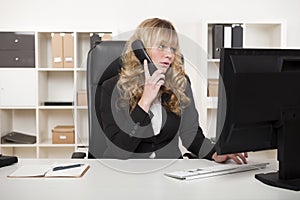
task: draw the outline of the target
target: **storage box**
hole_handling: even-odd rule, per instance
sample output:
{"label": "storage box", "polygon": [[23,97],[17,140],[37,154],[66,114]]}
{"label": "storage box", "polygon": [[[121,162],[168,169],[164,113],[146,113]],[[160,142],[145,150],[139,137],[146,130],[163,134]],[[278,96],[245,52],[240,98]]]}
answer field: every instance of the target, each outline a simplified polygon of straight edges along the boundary
{"label": "storage box", "polygon": [[208,82],[208,96],[213,97],[218,96],[218,79],[209,79]]}
{"label": "storage box", "polygon": [[0,67],[9,68],[33,68],[35,65],[35,51],[27,50],[28,51],[20,50],[0,50]]}
{"label": "storage box", "polygon": [[35,43],[34,32],[26,32],[22,33],[12,32],[0,32],[0,68],[4,67],[5,68],[31,68],[35,67]]}
{"label": "storage box", "polygon": [[64,66],[62,67],[67,68],[73,68],[74,66],[74,37],[72,33],[66,33],[63,38],[63,46]]}
{"label": "storage box", "polygon": [[34,32],[0,32],[0,50],[13,50],[20,51],[18,50],[25,51],[34,51],[35,49],[35,37]]}
{"label": "storage box", "polygon": [[51,34],[52,40],[52,67],[55,68],[63,68],[63,49],[63,34],[59,33],[53,33]]}
{"label": "storage box", "polygon": [[79,90],[77,93],[77,105],[80,106],[87,106],[87,91],[85,90]]}
{"label": "storage box", "polygon": [[73,144],[75,143],[74,130],[74,126],[72,125],[58,125],[52,129],[52,143],[55,144]]}
{"label": "storage box", "polygon": [[102,40],[103,41],[112,40],[112,35],[107,33],[104,33],[101,38]]}

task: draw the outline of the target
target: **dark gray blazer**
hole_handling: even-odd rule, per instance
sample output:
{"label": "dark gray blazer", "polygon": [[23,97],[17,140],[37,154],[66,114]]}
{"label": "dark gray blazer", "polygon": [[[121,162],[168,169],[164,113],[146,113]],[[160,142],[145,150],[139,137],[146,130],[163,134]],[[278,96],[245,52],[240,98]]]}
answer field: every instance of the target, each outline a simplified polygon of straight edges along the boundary
{"label": "dark gray blazer", "polygon": [[[201,158],[211,159],[211,157],[214,152],[214,145],[206,138],[204,136],[198,122],[198,114],[195,106],[191,88],[189,83],[186,90],[186,94],[191,100],[191,104],[182,111],[182,115],[178,116],[171,112],[163,108],[162,112],[163,120],[161,131],[158,135],[154,135],[151,123],[151,114],[147,113],[137,105],[131,113],[129,113],[129,107],[123,107],[117,106],[120,98],[118,90],[116,86],[119,76],[117,75],[105,81],[101,87],[100,98],[101,100],[99,108],[97,108],[97,117],[106,136],[107,148],[104,154],[104,157],[109,158],[119,158],[123,159],[132,158],[149,158],[152,152],[155,152],[157,158],[181,158],[182,156],[178,144],[179,137],[180,137],[184,146],[191,152]],[[162,95],[161,102],[168,102],[168,95]]]}

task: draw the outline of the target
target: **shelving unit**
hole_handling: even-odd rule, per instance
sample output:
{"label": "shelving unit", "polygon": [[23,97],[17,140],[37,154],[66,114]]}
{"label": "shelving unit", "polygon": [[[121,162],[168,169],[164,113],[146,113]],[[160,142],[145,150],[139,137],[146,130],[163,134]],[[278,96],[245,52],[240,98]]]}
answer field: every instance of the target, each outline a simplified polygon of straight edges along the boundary
{"label": "shelving unit", "polygon": [[[72,33],[74,40],[74,68],[52,68],[52,42],[51,31],[34,31],[35,61],[35,66],[30,68],[14,67],[0,67],[0,135],[1,137],[12,131],[20,132],[35,136],[37,141],[35,144],[4,144],[0,143],[0,153],[8,155],[16,155],[21,158],[70,158],[72,153],[78,150],[87,150],[88,144],[88,113],[87,106],[78,106],[77,101],[77,92],[80,90],[86,90],[86,70],[87,54],[90,48],[90,36],[92,33],[113,35],[113,31],[84,31],[78,32],[54,31],[57,33]],[[75,129],[75,144],[52,144],[52,129],[57,125],[74,125]],[[45,106],[44,101],[63,101],[72,101],[74,105],[66,106]],[[14,32],[10,31],[2,31],[0,32]]]}
{"label": "shelving unit", "polygon": [[227,25],[230,24],[240,24],[243,28],[243,48],[284,48],[286,45],[286,26],[284,21],[258,21],[254,22],[246,21],[204,21],[201,26],[201,31],[202,35],[201,40],[201,45],[206,52],[207,56],[201,63],[201,74],[204,78],[204,83],[200,87],[202,93],[199,100],[201,102],[201,106],[199,106],[200,112],[202,116],[200,119],[200,123],[207,137],[211,138],[215,138],[216,131],[217,109],[218,101],[218,97],[208,96],[208,80],[213,79],[219,79],[219,69],[220,59],[213,58],[213,33],[212,29],[215,24]]}
{"label": "shelving unit", "polygon": [[[51,35],[52,31],[34,31],[35,51],[35,66],[32,68],[10,68],[0,67],[0,137],[12,131],[17,131],[36,136],[37,140],[36,144],[0,144],[0,153],[12,155],[16,155],[22,158],[69,158],[73,152],[79,149],[86,149],[88,145],[88,113],[87,106],[78,106],[77,101],[77,92],[80,90],[86,90],[86,71],[87,53],[90,48],[90,39],[91,33],[103,33],[113,35],[113,31],[65,31],[62,30],[53,32],[66,33],[72,33],[74,37],[74,68],[52,68],[52,52]],[[200,113],[200,124],[206,136],[214,139],[216,130],[216,124],[217,106],[218,98],[208,96],[207,88],[209,79],[219,79],[219,65],[220,59],[212,59],[212,28],[214,24],[241,24],[243,27],[243,48],[283,48],[286,44],[286,26],[284,21],[204,21],[201,25],[201,33],[200,46],[204,49],[206,56],[195,56],[201,58],[199,62],[196,66],[202,66],[199,70],[203,79],[198,83],[191,85],[196,88],[200,93],[195,100]],[[53,144],[51,139],[52,135],[51,130],[56,125],[75,125],[75,144]],[[53,100],[57,101],[62,100],[72,101],[74,105],[68,106],[44,106],[43,102],[47,100]],[[0,32],[14,32],[10,30],[1,30]],[[196,52],[188,52],[187,53],[193,54]]]}

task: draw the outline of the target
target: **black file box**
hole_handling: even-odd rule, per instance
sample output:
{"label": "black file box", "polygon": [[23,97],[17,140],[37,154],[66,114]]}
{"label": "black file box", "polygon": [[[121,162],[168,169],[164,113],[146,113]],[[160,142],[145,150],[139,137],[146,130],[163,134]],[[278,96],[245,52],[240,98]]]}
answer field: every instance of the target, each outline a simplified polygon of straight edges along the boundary
{"label": "black file box", "polygon": [[35,44],[34,33],[32,32],[0,32],[0,67],[8,68],[15,67],[22,67],[26,68],[31,67],[31,68],[35,67]]}
{"label": "black file box", "polygon": [[233,25],[232,28],[232,47],[241,47],[239,48],[243,47],[243,27],[240,25]]}
{"label": "black file box", "polygon": [[220,51],[223,46],[224,41],[224,32],[223,25],[215,24],[212,28],[212,35],[213,39],[212,44],[212,56],[215,60],[216,59],[220,58]]}

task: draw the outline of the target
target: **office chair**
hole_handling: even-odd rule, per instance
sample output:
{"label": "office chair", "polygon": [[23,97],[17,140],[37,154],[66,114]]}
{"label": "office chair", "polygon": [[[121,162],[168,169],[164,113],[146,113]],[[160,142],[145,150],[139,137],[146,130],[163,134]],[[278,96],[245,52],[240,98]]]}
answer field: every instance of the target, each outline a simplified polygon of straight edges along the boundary
{"label": "office chair", "polygon": [[103,131],[99,123],[97,116],[97,111],[99,108],[100,96],[95,94],[99,94],[101,87],[97,87],[100,85],[106,80],[116,75],[120,72],[121,67],[121,63],[120,56],[124,48],[126,41],[103,41],[98,43],[89,51],[87,61],[87,83],[88,105],[88,112],[89,134],[89,141],[88,158],[102,158],[105,150],[107,146],[105,136]]}
{"label": "office chair", "polygon": [[[120,56],[124,48],[126,41],[98,41],[97,43],[93,44],[93,46],[88,53],[87,60],[87,84],[88,106],[88,118],[89,140],[88,157],[89,159],[98,158],[103,158],[103,154],[106,148],[107,148],[105,136],[98,119],[101,115],[97,116],[97,112],[100,113],[99,108],[100,96],[96,94],[100,94],[101,87],[97,87],[100,85],[106,80],[116,75],[120,72],[121,67],[121,63]],[[72,154],[72,158],[82,158],[86,157],[86,154],[82,152],[75,152]]]}
{"label": "office chair", "polygon": [[[98,120],[102,116],[96,114],[101,112],[99,111],[100,105],[100,93],[101,87],[97,87],[100,85],[106,80],[118,74],[122,66],[120,56],[125,46],[126,41],[101,41],[94,45],[94,47],[89,51],[87,61],[87,83],[88,105],[89,144],[88,155],[88,159],[97,158],[103,158],[103,154],[107,147],[105,135]],[[87,156],[84,153],[78,152],[74,152],[71,158],[83,158]],[[190,158],[195,158],[192,154],[187,153],[182,156]]]}

